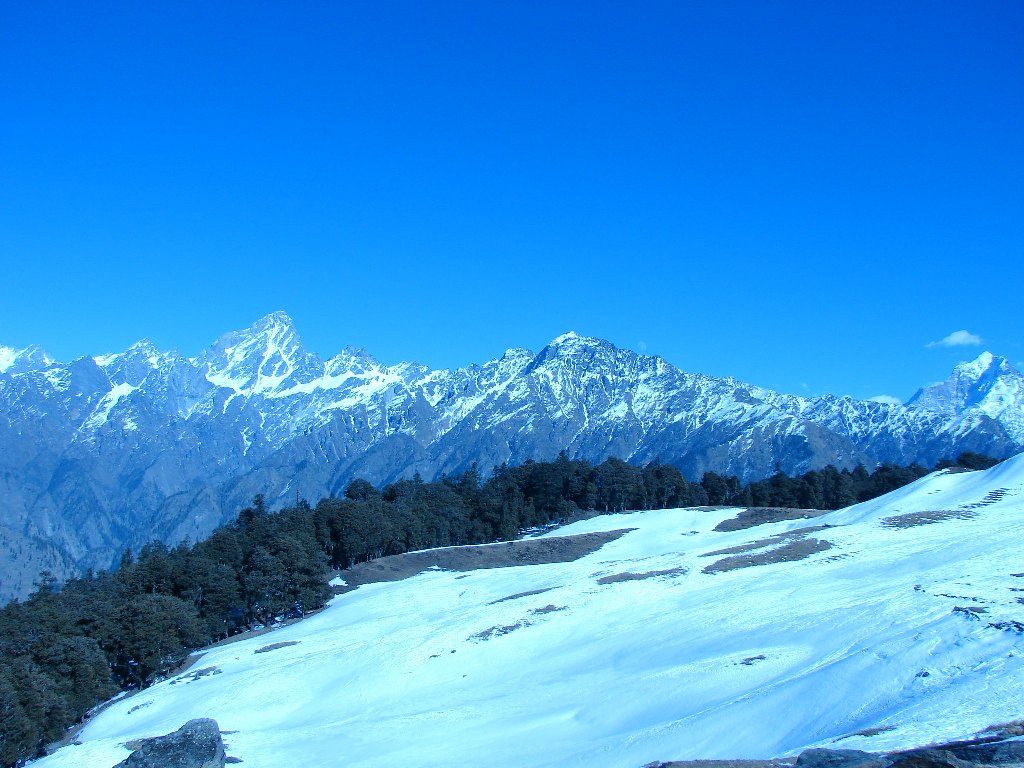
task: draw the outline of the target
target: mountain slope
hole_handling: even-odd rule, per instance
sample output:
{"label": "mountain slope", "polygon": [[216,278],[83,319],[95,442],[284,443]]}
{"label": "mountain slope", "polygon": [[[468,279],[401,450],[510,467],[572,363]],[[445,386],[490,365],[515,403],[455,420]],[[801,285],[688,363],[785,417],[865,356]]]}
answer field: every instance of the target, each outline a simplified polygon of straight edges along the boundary
{"label": "mountain slope", "polygon": [[654,460],[675,464],[693,479],[711,470],[752,481],[782,470],[793,474],[829,464],[930,463],[966,450],[1004,457],[1024,446],[1024,394],[1019,375],[1006,361],[989,355],[957,370],[955,384],[927,391],[906,407],[829,396],[811,399],[781,394],[744,383],[683,372],[659,357],[641,356],[597,339],[566,333],[537,353],[513,348],[489,363],[436,372],[414,363],[384,366],[363,350],[349,347],[327,362],[306,351],[291,319],[280,311],[222,337],[195,359],[161,351],[145,340],[123,352],[58,364],[39,349],[0,349],[0,519],[7,547],[0,554],[0,596],[25,595],[35,572],[44,567],[62,576],[113,563],[127,545],[136,549],[155,537],[171,543],[202,538],[262,492],[272,507],[341,492],[353,476],[380,483],[419,473],[427,479],[464,470],[476,462],[484,473],[495,465],[553,458],[561,451],[596,463],[612,456],[643,464]]}
{"label": "mountain slope", "polygon": [[457,572],[429,570],[404,581],[364,585],[333,600],[321,614],[267,635],[208,650],[194,670],[113,705],[85,727],[82,742],[36,763],[41,768],[106,768],[126,756],[125,741],[172,731],[192,717],[214,717],[229,735],[230,751],[254,768],[296,764],[308,766],[639,766],[654,760],[786,756],[813,745],[882,751],[965,737],[994,723],[1017,719],[1024,709],[1024,615],[1019,540],[1024,531],[1024,455],[982,473],[936,473],[885,497],[814,519],[782,522],[729,533],[714,528],[736,510],[678,510],[603,516],[565,527],[548,537],[626,528],[630,531],[574,562]]}

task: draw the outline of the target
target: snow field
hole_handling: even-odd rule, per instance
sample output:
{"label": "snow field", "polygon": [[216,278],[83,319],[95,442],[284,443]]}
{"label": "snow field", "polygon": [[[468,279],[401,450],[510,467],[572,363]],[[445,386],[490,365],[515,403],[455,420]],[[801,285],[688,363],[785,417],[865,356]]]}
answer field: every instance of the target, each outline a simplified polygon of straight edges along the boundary
{"label": "snow field", "polygon": [[[989,627],[991,623],[1024,621],[1022,562],[1019,544],[1024,526],[1024,456],[985,472],[933,475],[886,497],[810,520],[787,521],[724,534],[711,529],[736,511],[676,510],[601,516],[544,535],[635,528],[577,562],[456,573],[431,570],[401,582],[367,585],[334,599],[322,613],[272,633],[209,650],[189,672],[114,704],[83,729],[82,741],[34,764],[40,768],[108,768],[126,756],[125,740],[171,732],[193,717],[214,717],[228,734],[229,751],[251,768],[298,764],[306,766],[639,766],[654,760],[785,756],[814,745],[884,750],[967,736],[989,725],[1024,716],[1024,643],[1019,631]],[[818,524],[832,527],[809,534],[834,546],[802,559],[708,574],[701,570],[720,558],[705,554]],[[885,519],[932,510],[961,513],[929,524],[893,527]],[[257,654],[256,649],[290,640],[297,644]],[[891,728],[874,736],[850,735],[868,728]],[[192,680],[190,673],[212,667],[218,671]],[[623,574],[635,577],[603,584],[599,579]]]}

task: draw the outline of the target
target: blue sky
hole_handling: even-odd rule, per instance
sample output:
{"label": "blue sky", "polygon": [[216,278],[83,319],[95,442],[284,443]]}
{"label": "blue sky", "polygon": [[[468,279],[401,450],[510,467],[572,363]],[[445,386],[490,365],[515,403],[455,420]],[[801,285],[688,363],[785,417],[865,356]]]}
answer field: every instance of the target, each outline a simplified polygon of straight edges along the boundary
{"label": "blue sky", "polygon": [[[140,337],[195,355],[218,335],[280,308],[292,315],[308,347],[328,357],[350,343],[387,362],[414,359],[438,368],[484,361],[515,345],[536,349],[568,329],[662,356],[685,370],[736,377],[787,392],[906,396],[984,349],[1023,361],[1020,263],[1024,254],[1024,4],[1017,2],[675,2],[481,2],[0,3],[0,256],[3,264],[0,345],[39,344],[61,359],[122,349]],[[981,344],[934,345],[957,330]]]}

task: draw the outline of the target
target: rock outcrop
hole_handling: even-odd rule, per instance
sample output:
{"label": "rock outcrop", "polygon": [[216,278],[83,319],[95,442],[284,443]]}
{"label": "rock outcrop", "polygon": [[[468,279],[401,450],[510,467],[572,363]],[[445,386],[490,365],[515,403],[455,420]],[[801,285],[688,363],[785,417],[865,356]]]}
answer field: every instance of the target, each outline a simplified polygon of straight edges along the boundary
{"label": "rock outcrop", "polygon": [[901,751],[882,753],[872,753],[858,750],[817,748],[805,750],[795,759],[749,760],[705,760],[652,763],[643,768],[987,768],[991,766],[1002,766],[1009,768],[1024,766],[1024,741],[1014,741],[995,736]]}
{"label": "rock outcrop", "polygon": [[225,768],[225,751],[218,724],[214,719],[192,719],[176,731],[167,735],[143,740],[128,746],[138,746],[131,755],[112,768]]}

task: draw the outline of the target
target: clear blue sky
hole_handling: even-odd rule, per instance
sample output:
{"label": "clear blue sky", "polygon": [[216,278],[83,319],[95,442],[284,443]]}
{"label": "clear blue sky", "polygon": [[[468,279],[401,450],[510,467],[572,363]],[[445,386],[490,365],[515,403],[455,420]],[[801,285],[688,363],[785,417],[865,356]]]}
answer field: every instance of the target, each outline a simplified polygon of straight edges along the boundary
{"label": "clear blue sky", "polygon": [[[326,357],[353,343],[388,363],[411,358],[437,368],[482,362],[515,345],[536,349],[568,329],[662,356],[685,370],[736,377],[787,392],[906,396],[984,349],[1024,361],[1021,264],[1024,258],[1024,2],[515,2],[48,2],[0,3],[0,345],[39,344],[61,359],[122,349],[141,337],[195,355],[218,335],[280,308],[292,315],[308,347]],[[982,345],[925,346],[962,329],[982,339]]]}

